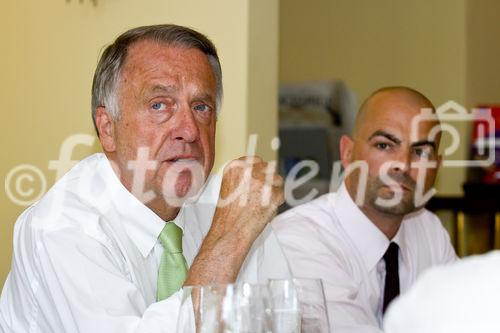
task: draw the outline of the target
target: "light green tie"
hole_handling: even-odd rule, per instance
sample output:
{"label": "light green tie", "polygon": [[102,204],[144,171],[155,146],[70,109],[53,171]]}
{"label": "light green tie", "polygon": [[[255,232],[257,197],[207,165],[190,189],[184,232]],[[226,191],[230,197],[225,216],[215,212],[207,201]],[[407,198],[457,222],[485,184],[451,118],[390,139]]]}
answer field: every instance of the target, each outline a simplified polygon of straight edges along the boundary
{"label": "light green tie", "polygon": [[164,249],[159,268],[157,284],[157,300],[160,301],[167,298],[175,292],[180,289],[187,276],[187,264],[182,252],[182,229],[172,222],[168,222],[159,235],[159,239]]}

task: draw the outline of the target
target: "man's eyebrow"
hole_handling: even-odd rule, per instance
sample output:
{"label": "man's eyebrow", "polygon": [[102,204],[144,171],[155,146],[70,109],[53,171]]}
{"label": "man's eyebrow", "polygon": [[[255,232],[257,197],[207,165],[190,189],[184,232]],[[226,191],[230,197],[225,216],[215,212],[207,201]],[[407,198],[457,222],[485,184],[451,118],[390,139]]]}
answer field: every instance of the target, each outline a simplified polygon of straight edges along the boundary
{"label": "man's eyebrow", "polygon": [[[179,90],[178,86],[174,85],[164,85],[158,84],[160,85],[155,85],[149,88],[147,88],[147,94],[150,95],[158,93],[171,94],[176,92]],[[196,96],[197,99],[206,100],[213,102],[215,101],[215,97],[211,94],[207,92],[204,92],[200,90],[196,93],[197,97]]]}
{"label": "man's eyebrow", "polygon": [[401,142],[401,140],[395,136],[389,133],[382,130],[377,130],[370,136],[368,140],[372,140],[375,137],[380,136],[384,137],[393,142],[396,144],[400,144]]}
{"label": "man's eyebrow", "polygon": [[207,101],[213,103],[215,102],[215,98],[212,94],[205,92],[199,92],[198,94],[197,92],[196,99],[198,99],[203,101]]}
{"label": "man's eyebrow", "polygon": [[174,85],[167,85],[169,86],[161,85],[155,85],[147,89],[147,92],[151,94],[158,93],[172,93],[177,91],[178,89],[178,87]]}
{"label": "man's eyebrow", "polygon": [[434,141],[426,140],[419,140],[421,141],[413,142],[411,145],[411,147],[425,146],[425,145],[432,146],[432,147],[435,151],[436,147],[436,143]]}

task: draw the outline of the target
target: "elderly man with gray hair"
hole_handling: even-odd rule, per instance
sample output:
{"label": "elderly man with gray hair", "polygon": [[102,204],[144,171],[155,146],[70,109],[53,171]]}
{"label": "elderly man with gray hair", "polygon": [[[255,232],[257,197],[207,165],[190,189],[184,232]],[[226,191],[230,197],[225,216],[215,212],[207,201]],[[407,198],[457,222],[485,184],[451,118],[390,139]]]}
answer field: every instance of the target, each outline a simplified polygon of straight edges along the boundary
{"label": "elderly man with gray hair", "polygon": [[[12,268],[0,297],[0,332],[174,332],[183,286],[230,283],[239,278],[252,281],[287,273],[287,266],[271,231],[266,226],[283,200],[282,180],[260,157],[244,157],[229,163],[220,177],[208,177],[214,162],[216,119],[222,96],[222,74],[217,52],[211,41],[197,31],[174,25],[158,25],[136,28],[124,33],[105,49],[95,72],[92,93],[92,116],[104,153],[88,157],[70,171],[38,202],[22,213],[15,225]],[[247,199],[242,206],[241,194]]]}

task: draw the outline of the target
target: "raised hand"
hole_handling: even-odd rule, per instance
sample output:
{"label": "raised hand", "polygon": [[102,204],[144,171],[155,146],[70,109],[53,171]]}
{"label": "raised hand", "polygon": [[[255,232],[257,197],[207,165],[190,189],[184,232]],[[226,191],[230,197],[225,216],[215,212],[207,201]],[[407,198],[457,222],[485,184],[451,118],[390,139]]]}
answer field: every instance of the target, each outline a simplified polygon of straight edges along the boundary
{"label": "raised hand", "polygon": [[284,202],[283,188],[283,179],[275,173],[275,163],[264,162],[260,157],[243,157],[229,163],[224,170],[219,199],[211,227],[189,272],[185,285],[200,285],[212,283],[225,283],[234,282],[241,266],[252,244],[265,227],[272,219],[276,213],[278,206]]}

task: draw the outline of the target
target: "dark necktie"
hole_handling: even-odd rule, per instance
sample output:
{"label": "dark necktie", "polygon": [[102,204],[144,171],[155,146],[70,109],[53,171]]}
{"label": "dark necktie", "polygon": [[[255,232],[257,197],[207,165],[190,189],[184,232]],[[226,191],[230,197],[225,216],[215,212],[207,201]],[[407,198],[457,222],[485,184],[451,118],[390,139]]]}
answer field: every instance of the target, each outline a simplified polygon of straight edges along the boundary
{"label": "dark necktie", "polygon": [[385,285],[384,291],[383,310],[384,314],[386,310],[391,301],[398,296],[400,292],[399,277],[399,273],[398,254],[399,248],[397,244],[393,242],[391,242],[388,248],[383,257],[386,266]]}

